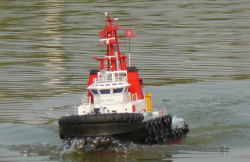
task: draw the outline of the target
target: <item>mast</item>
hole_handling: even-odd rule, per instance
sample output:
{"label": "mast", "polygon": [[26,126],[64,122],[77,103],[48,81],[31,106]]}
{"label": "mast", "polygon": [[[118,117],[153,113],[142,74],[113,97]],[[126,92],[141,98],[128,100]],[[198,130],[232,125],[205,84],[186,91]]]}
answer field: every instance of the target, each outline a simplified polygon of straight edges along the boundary
{"label": "mast", "polygon": [[[127,70],[127,64],[126,60],[127,56],[123,55],[124,56],[121,56],[120,45],[117,31],[120,29],[125,29],[121,26],[120,26],[117,24],[118,18],[112,19],[110,17],[107,13],[105,13],[106,19],[106,23],[105,28],[103,31],[99,32],[101,38],[100,41],[104,41],[104,43],[107,47],[107,52],[104,58],[100,58],[94,57],[96,59],[100,61],[101,63],[100,70],[115,71],[122,69],[120,70]],[[127,33],[126,32],[127,28],[125,31],[126,37]],[[116,24],[114,24],[114,21],[116,21]],[[133,32],[131,29],[127,29],[129,30]]]}

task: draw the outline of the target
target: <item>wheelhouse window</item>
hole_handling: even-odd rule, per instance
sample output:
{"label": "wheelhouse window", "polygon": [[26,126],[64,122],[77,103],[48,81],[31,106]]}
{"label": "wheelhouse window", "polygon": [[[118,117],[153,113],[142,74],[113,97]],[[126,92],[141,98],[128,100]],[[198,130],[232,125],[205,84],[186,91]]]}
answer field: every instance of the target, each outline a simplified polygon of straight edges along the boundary
{"label": "wheelhouse window", "polygon": [[110,89],[103,89],[105,90],[100,90],[101,94],[110,94]]}
{"label": "wheelhouse window", "polygon": [[98,91],[96,90],[92,90],[90,91],[94,94],[98,94]]}
{"label": "wheelhouse window", "polygon": [[113,93],[122,93],[124,88],[115,88],[117,89],[113,89]]}

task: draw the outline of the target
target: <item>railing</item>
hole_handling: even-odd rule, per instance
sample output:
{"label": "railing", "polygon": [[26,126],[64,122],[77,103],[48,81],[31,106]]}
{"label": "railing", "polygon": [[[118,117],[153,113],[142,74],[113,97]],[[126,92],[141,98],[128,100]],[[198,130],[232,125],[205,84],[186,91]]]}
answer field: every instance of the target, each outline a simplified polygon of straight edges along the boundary
{"label": "railing", "polygon": [[113,81],[112,77],[102,78],[95,78],[93,79],[93,83],[105,83],[118,82],[122,82],[127,81],[127,78],[125,76],[121,76],[119,77],[115,77]]}
{"label": "railing", "polygon": [[[137,93],[133,94],[127,93],[128,94],[123,94],[123,96],[121,97],[123,97],[122,101],[125,102],[129,102],[138,100],[138,96]],[[82,104],[85,105],[90,105],[91,103],[91,96],[84,95],[82,98]],[[94,97],[94,102],[97,103],[101,103],[102,101],[103,100],[107,99],[105,98],[111,98],[109,97],[103,97],[98,96]],[[112,102],[116,102],[117,101],[112,101]],[[115,100],[115,98],[113,99]],[[106,101],[103,101],[104,102]]]}
{"label": "railing", "polygon": [[135,101],[138,100],[138,96],[136,92],[135,94],[131,94],[131,101]]}
{"label": "railing", "polygon": [[[119,97],[120,96],[109,97],[111,96],[105,97],[106,96],[99,97],[101,96],[95,96],[94,98],[94,102],[95,104],[106,103],[124,102],[129,102],[138,100],[138,96],[137,93],[133,94],[127,93],[128,94],[123,94],[123,95]],[[88,97],[85,96],[82,100],[82,104],[85,105],[91,104],[91,98],[90,96]],[[121,97],[123,98],[120,98]]]}
{"label": "railing", "polygon": [[87,105],[91,104],[91,96],[84,95],[82,99],[82,103],[83,105]]}

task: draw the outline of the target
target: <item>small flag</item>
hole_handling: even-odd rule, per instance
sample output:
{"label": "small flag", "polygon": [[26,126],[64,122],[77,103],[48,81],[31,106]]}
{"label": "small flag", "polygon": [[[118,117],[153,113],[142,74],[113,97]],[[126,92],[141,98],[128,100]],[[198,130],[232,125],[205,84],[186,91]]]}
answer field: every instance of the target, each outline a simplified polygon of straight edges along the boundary
{"label": "small flag", "polygon": [[104,30],[102,31],[100,31],[99,34],[102,39],[107,38],[106,31]]}
{"label": "small flag", "polygon": [[125,29],[125,37],[134,37],[135,36],[133,30],[131,29]]}

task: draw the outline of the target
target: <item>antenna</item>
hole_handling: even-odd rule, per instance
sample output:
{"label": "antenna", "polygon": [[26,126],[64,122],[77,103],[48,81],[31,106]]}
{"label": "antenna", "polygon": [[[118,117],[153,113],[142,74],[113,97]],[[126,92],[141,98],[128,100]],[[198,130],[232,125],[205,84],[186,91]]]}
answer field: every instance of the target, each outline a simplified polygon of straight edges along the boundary
{"label": "antenna", "polygon": [[130,37],[134,37],[135,36],[133,30],[131,29],[125,29],[125,37],[129,37],[129,67],[130,65]]}
{"label": "antenna", "polygon": [[130,36],[129,38],[129,68],[130,66],[131,61],[130,52]]}

